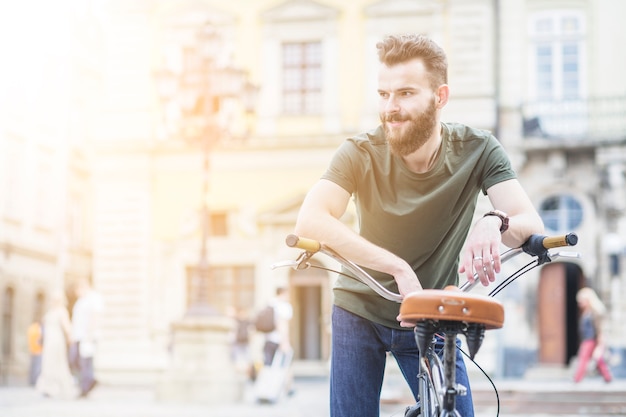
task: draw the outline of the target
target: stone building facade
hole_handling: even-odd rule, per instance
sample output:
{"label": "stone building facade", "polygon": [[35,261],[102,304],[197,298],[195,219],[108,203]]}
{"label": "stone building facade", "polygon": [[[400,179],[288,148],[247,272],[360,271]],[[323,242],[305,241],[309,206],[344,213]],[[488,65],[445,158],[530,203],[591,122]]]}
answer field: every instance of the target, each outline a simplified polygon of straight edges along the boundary
{"label": "stone building facade", "polygon": [[[291,330],[298,372],[323,372],[327,369],[332,273],[271,270],[272,263],[298,255],[282,243],[292,227],[304,194],[323,172],[334,150],[345,138],[376,125],[376,42],[387,33],[418,32],[429,34],[448,51],[452,98],[443,118],[493,131],[508,151],[521,180],[542,215],[549,234],[576,232],[581,259],[550,264],[528,274],[500,295],[507,308],[507,326],[487,337],[477,360],[498,376],[521,376],[542,364],[567,370],[577,345],[574,293],[580,285],[591,285],[599,292],[611,312],[607,328],[617,375],[623,374],[626,346],[622,328],[625,295],[626,113],[626,57],[612,52],[626,37],[620,18],[626,11],[626,4],[604,0],[564,0],[556,2],[533,0],[358,0],[347,2],[336,0],[129,1],[112,0],[93,13],[101,47],[99,81],[103,87],[96,105],[90,101],[88,130],[93,218],[93,277],[95,286],[104,296],[107,307],[97,365],[103,380],[150,383],[168,366],[172,322],[183,316],[188,305],[201,242],[199,208],[202,202],[203,154],[196,144],[183,141],[171,128],[179,113],[161,104],[153,74],[164,66],[180,74],[185,50],[194,44],[193,34],[207,21],[220,30],[224,41],[220,57],[245,69],[260,88],[255,115],[227,114],[234,123],[210,154],[207,202],[212,223],[207,249],[211,272],[206,300],[224,315],[236,308],[254,312],[266,302],[277,285],[289,285],[295,314]],[[8,322],[15,341],[12,352],[25,348],[18,340],[25,315],[32,315],[32,290],[8,271],[6,258],[0,265],[0,292],[12,287],[18,299],[0,326],[4,341]],[[4,248],[14,244],[5,215],[0,239]],[[8,360],[15,373],[24,368],[26,357],[14,353]],[[480,200],[477,216],[489,209],[487,201]],[[344,220],[354,225],[352,213]]]}

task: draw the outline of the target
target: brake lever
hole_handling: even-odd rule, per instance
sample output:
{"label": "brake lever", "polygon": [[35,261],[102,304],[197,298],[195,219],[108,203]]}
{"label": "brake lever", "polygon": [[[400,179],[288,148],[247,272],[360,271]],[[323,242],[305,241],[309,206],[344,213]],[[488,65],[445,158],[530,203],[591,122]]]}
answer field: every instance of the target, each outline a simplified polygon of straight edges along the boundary
{"label": "brake lever", "polygon": [[294,260],[285,260],[287,261],[282,261],[274,263],[269,267],[273,270],[279,268],[286,267],[290,267],[296,269],[298,268],[299,262]]}
{"label": "brake lever", "polygon": [[558,252],[552,253],[551,252],[550,257],[554,259],[561,257],[566,258],[577,258],[577,259],[581,258],[581,257],[580,253],[576,252],[566,251],[560,251]]}
{"label": "brake lever", "polygon": [[306,251],[300,254],[296,260],[292,260],[280,261],[271,265],[271,269],[273,270],[277,268],[284,267],[290,267],[296,270],[302,270],[307,269],[312,265],[307,261],[315,254],[310,252]]}
{"label": "brake lever", "polygon": [[296,270],[302,270],[307,269],[311,267],[311,263],[307,262],[293,260],[289,260],[287,261],[283,261],[272,264],[270,267],[272,270],[283,267],[290,267]]}

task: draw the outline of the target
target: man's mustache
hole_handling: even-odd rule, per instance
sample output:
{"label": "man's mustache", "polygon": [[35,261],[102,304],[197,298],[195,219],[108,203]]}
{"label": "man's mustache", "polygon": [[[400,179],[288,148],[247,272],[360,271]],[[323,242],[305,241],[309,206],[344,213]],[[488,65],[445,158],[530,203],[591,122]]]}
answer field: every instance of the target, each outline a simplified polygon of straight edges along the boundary
{"label": "man's mustache", "polygon": [[397,122],[408,121],[412,120],[408,117],[406,117],[399,115],[383,115],[383,122]]}

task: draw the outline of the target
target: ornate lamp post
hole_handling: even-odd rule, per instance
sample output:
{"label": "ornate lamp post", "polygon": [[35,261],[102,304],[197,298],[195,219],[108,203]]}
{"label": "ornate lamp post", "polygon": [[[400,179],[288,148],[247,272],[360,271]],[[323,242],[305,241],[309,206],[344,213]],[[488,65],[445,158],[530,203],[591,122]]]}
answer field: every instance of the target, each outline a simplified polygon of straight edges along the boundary
{"label": "ornate lamp post", "polygon": [[208,259],[208,242],[210,231],[210,217],[208,199],[211,151],[228,132],[221,119],[225,105],[238,101],[247,114],[253,112],[257,88],[247,80],[246,71],[230,66],[219,65],[219,53],[221,49],[221,40],[218,34],[208,23],[198,33],[197,45],[193,48],[184,48],[182,72],[178,75],[169,70],[158,71],[156,78],[160,97],[165,106],[173,106],[175,110],[174,132],[187,142],[203,150],[203,173],[200,215],[201,221],[201,244],[198,263],[191,279],[189,302],[186,314],[190,316],[209,316],[219,314],[209,302],[209,282],[211,275]]}
{"label": "ornate lamp post", "polygon": [[188,307],[182,320],[173,323],[173,347],[171,367],[163,375],[157,386],[157,397],[161,399],[210,403],[240,401],[245,380],[237,374],[229,358],[229,333],[234,327],[234,319],[221,315],[209,302],[209,283],[211,272],[208,260],[208,243],[210,227],[208,197],[211,151],[227,133],[224,121],[226,110],[242,108],[233,105],[240,104],[246,112],[251,112],[256,89],[247,79],[245,71],[226,65],[221,65],[219,58],[220,38],[211,25],[206,25],[199,31],[197,42],[193,47],[184,49],[182,71],[177,74],[168,70],[159,71],[155,76],[160,96],[166,110],[166,128],[203,152],[203,172],[201,202],[201,240],[198,263],[191,278]]}

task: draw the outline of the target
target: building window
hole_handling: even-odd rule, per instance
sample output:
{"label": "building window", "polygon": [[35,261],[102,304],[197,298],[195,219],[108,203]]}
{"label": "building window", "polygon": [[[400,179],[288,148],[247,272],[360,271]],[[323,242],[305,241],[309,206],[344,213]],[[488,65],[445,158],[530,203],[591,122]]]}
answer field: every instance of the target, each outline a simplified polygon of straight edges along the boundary
{"label": "building window", "polygon": [[587,103],[587,87],[585,83],[585,40],[586,38],[584,13],[572,10],[541,11],[531,15],[529,22],[529,101],[525,110],[525,118],[532,121],[537,125],[536,132],[545,137],[566,137],[572,139],[580,139],[585,137],[589,128],[589,111]]}
{"label": "building window", "polygon": [[35,206],[36,214],[36,219],[38,226],[46,230],[51,230],[54,226],[54,222],[56,217],[55,202],[57,201],[56,196],[58,190],[54,183],[54,175],[50,160],[53,156],[42,153],[40,159],[38,168],[35,193],[36,202]]}
{"label": "building window", "polygon": [[579,227],[583,219],[583,212],[582,207],[579,201],[570,195],[559,195],[553,196],[546,199],[541,203],[539,212],[544,222],[545,227],[552,232],[557,233],[567,233],[572,231]]}
{"label": "building window", "polygon": [[536,100],[558,100],[577,99],[584,96],[584,87],[582,83],[582,73],[584,32],[583,15],[572,11],[551,11],[538,13],[531,19],[530,30],[531,54],[531,76],[535,79],[530,88]]}
{"label": "building window", "polygon": [[[254,304],[254,266],[210,266],[208,276],[204,279],[208,279],[207,286],[206,301],[213,307],[225,314],[232,307],[237,310],[248,309]],[[188,305],[194,298],[191,292],[193,290],[192,281],[196,272],[196,268],[190,268],[188,271],[188,283],[187,287],[188,295]]]}
{"label": "building window", "polygon": [[37,319],[41,320],[43,317],[45,310],[45,296],[43,292],[38,292],[36,295],[35,299],[34,308],[34,317],[37,321]]}
{"label": "building window", "polygon": [[322,95],[322,50],[320,42],[294,42],[292,43],[283,43],[282,48],[283,74],[283,112],[287,114],[301,115],[321,113]]}
{"label": "building window", "polygon": [[85,219],[87,202],[85,200],[84,196],[77,192],[72,192],[68,198],[68,205],[66,217],[67,228],[66,230],[68,241],[69,248],[76,249],[88,246],[88,236],[86,236]]}
{"label": "building window", "polygon": [[210,212],[210,232],[211,236],[228,236],[228,214],[225,212]]}
{"label": "building window", "polygon": [[14,290],[10,287],[5,289],[2,302],[2,358],[10,358],[12,355],[13,333],[13,320]]}
{"label": "building window", "polygon": [[21,141],[9,139],[6,143],[3,165],[4,197],[4,215],[14,220],[23,220],[25,202],[24,198],[25,194],[25,187],[27,183],[24,168],[26,164],[26,157],[25,144]]}

